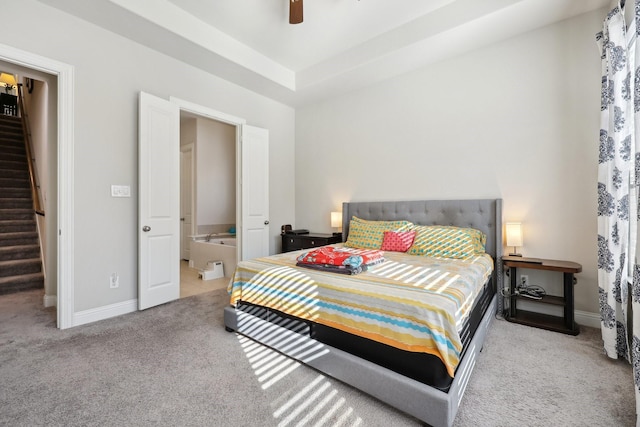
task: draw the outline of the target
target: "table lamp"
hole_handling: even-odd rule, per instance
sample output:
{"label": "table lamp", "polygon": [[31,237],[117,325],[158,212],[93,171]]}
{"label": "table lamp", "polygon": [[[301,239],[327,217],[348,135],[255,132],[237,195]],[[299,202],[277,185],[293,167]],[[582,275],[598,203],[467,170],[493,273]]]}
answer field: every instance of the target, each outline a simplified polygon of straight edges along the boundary
{"label": "table lamp", "polygon": [[[342,212],[331,212],[331,227],[333,228],[337,228],[340,230],[342,227]],[[338,235],[342,233],[340,231],[336,232],[334,230],[333,235]]]}
{"label": "table lamp", "polygon": [[510,256],[517,256],[521,257],[523,255],[516,252],[516,247],[523,247],[523,239],[522,224],[519,222],[506,222],[506,244],[513,247],[513,253],[507,254]]}

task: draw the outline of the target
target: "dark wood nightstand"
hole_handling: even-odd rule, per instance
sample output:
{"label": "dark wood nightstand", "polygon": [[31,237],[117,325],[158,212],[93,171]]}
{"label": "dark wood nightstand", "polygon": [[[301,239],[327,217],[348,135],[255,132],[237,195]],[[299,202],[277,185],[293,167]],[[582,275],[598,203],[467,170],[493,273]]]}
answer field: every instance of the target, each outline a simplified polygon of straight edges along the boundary
{"label": "dark wood nightstand", "polygon": [[[572,335],[578,335],[579,327],[574,320],[574,292],[573,287],[576,282],[574,274],[581,272],[582,266],[575,262],[533,258],[528,258],[509,256],[503,256],[502,260],[504,267],[509,269],[510,284],[509,289],[510,306],[506,316],[506,320],[517,323]],[[554,271],[563,273],[563,296],[546,295],[539,299],[530,299],[516,294],[517,282],[517,268]],[[563,307],[563,316],[561,317],[517,309],[517,300],[554,305]]]}
{"label": "dark wood nightstand", "polygon": [[317,247],[342,242],[342,234],[337,234],[308,233],[310,234],[282,234],[282,252],[286,252]]}

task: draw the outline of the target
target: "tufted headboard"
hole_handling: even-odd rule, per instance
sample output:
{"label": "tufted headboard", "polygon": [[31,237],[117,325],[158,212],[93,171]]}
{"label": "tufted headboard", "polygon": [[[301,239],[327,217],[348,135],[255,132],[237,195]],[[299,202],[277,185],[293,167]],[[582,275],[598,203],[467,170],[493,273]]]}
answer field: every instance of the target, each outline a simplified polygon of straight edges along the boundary
{"label": "tufted headboard", "polygon": [[[407,220],[419,225],[447,225],[476,228],[487,235],[486,252],[494,258],[495,263],[493,282],[498,286],[494,289],[502,289],[502,266],[501,259],[503,251],[502,228],[502,199],[470,199],[468,200],[435,200],[413,201],[365,202],[343,202],[343,241],[346,241],[349,231],[349,225],[352,215],[367,220]],[[498,297],[499,305],[498,313],[502,312],[502,299]]]}

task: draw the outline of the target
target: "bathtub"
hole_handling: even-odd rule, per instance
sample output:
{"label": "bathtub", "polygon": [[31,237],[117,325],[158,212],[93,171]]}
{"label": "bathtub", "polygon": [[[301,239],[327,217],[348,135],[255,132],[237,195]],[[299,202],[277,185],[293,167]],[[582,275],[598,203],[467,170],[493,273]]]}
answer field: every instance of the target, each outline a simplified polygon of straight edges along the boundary
{"label": "bathtub", "polygon": [[233,274],[235,270],[237,262],[237,256],[236,239],[233,237],[224,237],[220,238],[212,237],[209,241],[196,239],[191,241],[191,246],[190,250],[191,256],[191,266],[199,270],[204,270],[208,262],[213,261],[222,261],[225,277],[230,278]]}

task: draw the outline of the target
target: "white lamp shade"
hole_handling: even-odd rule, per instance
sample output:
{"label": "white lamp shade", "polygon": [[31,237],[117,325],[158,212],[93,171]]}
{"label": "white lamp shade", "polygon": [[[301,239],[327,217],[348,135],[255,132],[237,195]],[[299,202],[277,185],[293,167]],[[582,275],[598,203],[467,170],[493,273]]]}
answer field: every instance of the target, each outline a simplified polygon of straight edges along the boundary
{"label": "white lamp shade", "polygon": [[507,246],[518,247],[523,247],[523,239],[522,224],[518,222],[507,222],[506,225],[506,242]]}
{"label": "white lamp shade", "polygon": [[331,227],[334,228],[341,228],[342,226],[342,212],[331,212]]}

